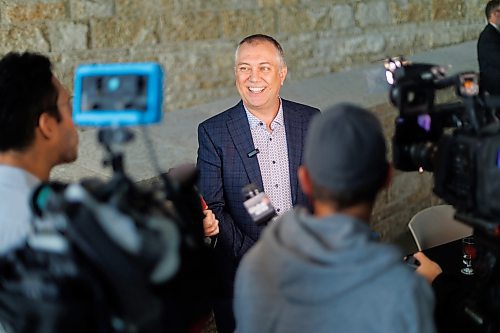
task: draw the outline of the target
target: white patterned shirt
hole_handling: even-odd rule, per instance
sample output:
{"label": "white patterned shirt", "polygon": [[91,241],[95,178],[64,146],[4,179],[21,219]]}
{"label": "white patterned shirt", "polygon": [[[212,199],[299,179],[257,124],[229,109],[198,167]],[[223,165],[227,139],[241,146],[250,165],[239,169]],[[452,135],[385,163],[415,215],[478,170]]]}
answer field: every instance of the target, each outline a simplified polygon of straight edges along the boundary
{"label": "white patterned shirt", "polygon": [[276,210],[279,215],[291,209],[292,205],[288,155],[286,135],[282,106],[280,100],[280,107],[277,115],[270,125],[271,133],[267,129],[267,124],[256,117],[245,108],[250,127],[251,133],[255,148],[259,150],[257,156],[265,193],[267,194]]}

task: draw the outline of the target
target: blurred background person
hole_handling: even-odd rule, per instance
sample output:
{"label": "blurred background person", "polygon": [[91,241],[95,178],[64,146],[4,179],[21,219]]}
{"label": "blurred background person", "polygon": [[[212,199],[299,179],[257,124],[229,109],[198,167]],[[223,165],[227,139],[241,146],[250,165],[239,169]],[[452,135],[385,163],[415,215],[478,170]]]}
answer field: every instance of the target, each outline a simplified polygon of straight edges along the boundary
{"label": "blurred background person", "polygon": [[480,87],[483,92],[487,92],[491,95],[500,95],[500,0],[492,0],[487,3],[485,10],[485,13],[488,23],[480,35],[477,44],[477,51],[480,73]]}

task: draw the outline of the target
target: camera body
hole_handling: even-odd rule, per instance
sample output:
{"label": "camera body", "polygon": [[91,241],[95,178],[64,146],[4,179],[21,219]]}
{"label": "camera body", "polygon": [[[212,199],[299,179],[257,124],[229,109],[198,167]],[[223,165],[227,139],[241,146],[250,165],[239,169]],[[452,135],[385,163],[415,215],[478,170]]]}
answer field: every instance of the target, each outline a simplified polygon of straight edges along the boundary
{"label": "camera body", "polygon": [[[395,121],[395,132],[392,139],[394,167],[403,171],[432,171],[434,178],[434,193],[456,209],[455,218],[473,227],[478,253],[475,288],[462,294],[454,306],[457,310],[456,319],[461,321],[465,313],[463,324],[473,323],[474,332],[497,332],[500,328],[500,322],[497,315],[500,310],[500,302],[498,297],[500,290],[500,208],[498,201],[500,197],[500,122],[497,112],[500,107],[500,98],[480,95],[477,74],[468,72],[447,77],[443,68],[432,64],[412,64],[402,59],[394,58],[386,61],[386,77],[391,85],[390,96],[391,103],[398,108],[399,113]],[[458,102],[439,104],[435,102],[436,90],[454,86],[455,94],[460,98]]]}
{"label": "camera body", "polygon": [[[412,64],[400,59],[389,59],[386,64],[388,82],[392,84],[390,91],[390,101],[400,110],[395,122],[395,132],[393,138],[393,160],[395,168],[405,171],[431,171],[434,175],[434,192],[448,203],[454,206],[465,223],[486,228],[488,233],[496,233],[500,224],[500,206],[498,200],[500,193],[500,123],[493,107],[488,107],[487,97],[479,95],[478,75],[470,72],[461,73],[448,77],[442,67],[430,64]],[[459,98],[458,102],[435,104],[436,90],[452,87]],[[488,226],[484,225],[484,221],[488,221]]]}

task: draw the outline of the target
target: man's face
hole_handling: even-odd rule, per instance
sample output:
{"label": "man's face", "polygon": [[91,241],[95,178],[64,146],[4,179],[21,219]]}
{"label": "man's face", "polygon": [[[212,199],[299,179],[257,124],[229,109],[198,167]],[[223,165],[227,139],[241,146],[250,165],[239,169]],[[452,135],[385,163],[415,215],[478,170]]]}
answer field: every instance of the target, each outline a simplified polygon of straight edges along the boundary
{"label": "man's face", "polygon": [[500,6],[496,8],[491,12],[490,19],[489,21],[494,24],[499,25],[500,23]]}
{"label": "man's face", "polygon": [[240,46],[236,56],[235,73],[237,89],[246,107],[251,111],[259,113],[271,113],[276,112],[279,106],[279,91],[285,79],[287,71],[286,66],[282,66],[280,59],[279,52],[271,42],[265,41],[258,41],[251,43],[245,43]]}
{"label": "man's face", "polygon": [[57,159],[59,159],[58,163],[65,163],[72,162],[77,159],[78,145],[78,134],[72,118],[72,111],[71,98],[68,93],[68,92],[60,83],[57,78],[53,77],[53,83],[58,93],[57,103],[57,107],[61,117],[61,121],[57,123],[58,131],[56,147],[58,153]]}

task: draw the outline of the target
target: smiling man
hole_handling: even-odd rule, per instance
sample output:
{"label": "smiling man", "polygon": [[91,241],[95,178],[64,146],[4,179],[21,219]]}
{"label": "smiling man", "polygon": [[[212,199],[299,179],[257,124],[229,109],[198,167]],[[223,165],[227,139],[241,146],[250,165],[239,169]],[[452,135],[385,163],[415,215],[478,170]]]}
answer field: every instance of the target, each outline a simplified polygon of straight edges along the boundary
{"label": "smiling man", "polygon": [[237,89],[242,100],[235,106],[199,124],[198,133],[199,146],[197,163],[200,171],[199,188],[209,207],[215,214],[219,222],[218,242],[215,250],[221,276],[219,294],[214,306],[214,310],[218,332],[234,332],[234,321],[232,311],[233,288],[235,272],[241,258],[258,239],[263,228],[254,224],[243,206],[244,199],[241,192],[242,188],[250,183],[255,184],[259,190],[267,193],[278,214],[282,214],[297,204],[308,204],[305,195],[298,187],[297,170],[302,161],[303,144],[310,119],[320,110],[280,98],[279,93],[287,74],[287,68],[282,47],[275,39],[269,36],[259,34],[247,37],[240,42],[235,54],[235,77]]}

